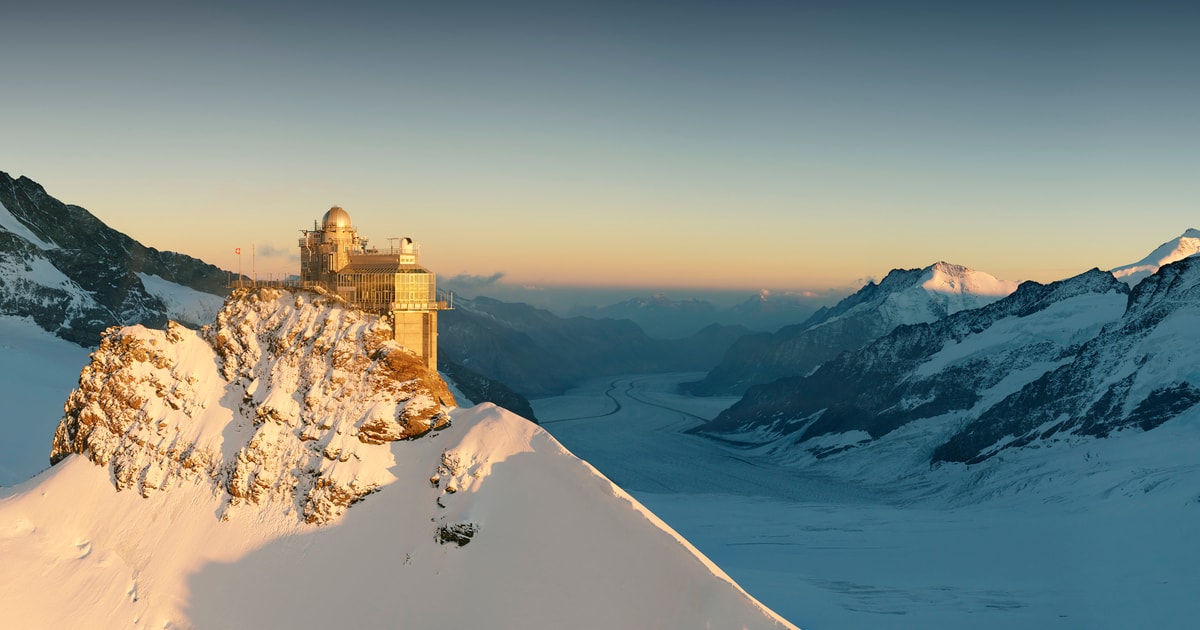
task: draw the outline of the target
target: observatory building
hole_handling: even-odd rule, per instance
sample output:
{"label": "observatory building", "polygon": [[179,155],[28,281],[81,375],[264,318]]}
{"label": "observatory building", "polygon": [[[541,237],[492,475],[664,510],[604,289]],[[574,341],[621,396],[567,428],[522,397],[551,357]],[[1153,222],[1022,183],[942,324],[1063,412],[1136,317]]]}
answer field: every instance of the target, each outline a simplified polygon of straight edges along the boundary
{"label": "observatory building", "polygon": [[390,239],[390,247],[385,252],[367,245],[367,239],[359,237],[348,212],[337,206],[331,208],[311,230],[304,230],[299,242],[301,258],[301,281],[305,286],[320,285],[343,298],[353,306],[390,317],[396,342],[422,356],[430,370],[437,370],[437,311],[449,308],[446,301],[439,300],[435,284],[435,274],[418,264],[418,247],[411,238]]}

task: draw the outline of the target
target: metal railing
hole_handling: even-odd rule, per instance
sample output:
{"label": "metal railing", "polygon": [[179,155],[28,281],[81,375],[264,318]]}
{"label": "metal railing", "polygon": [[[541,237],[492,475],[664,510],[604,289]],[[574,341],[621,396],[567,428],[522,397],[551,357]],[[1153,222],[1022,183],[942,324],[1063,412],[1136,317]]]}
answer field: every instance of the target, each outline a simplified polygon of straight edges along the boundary
{"label": "metal railing", "polygon": [[[436,291],[436,300],[398,300],[385,303],[377,300],[362,300],[346,299],[352,304],[360,308],[372,310],[382,310],[386,303],[387,310],[403,311],[454,310],[454,292]],[[247,289],[267,287],[272,288],[294,288],[309,289],[319,287],[336,294],[340,294],[337,288],[320,281],[305,281],[295,277],[281,278],[250,278],[243,276],[236,279],[231,276],[227,283],[228,289]]]}

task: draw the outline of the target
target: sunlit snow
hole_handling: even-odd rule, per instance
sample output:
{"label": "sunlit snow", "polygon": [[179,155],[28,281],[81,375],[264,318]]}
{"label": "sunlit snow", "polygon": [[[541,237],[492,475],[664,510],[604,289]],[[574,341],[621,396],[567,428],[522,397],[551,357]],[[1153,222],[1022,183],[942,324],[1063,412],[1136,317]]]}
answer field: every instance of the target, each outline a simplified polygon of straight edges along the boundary
{"label": "sunlit snow", "polygon": [[1191,256],[1200,252],[1200,230],[1194,229],[1188,229],[1179,237],[1161,245],[1139,262],[1114,268],[1110,271],[1115,277],[1133,286],[1165,265]]}
{"label": "sunlit snow", "polygon": [[[536,425],[490,404],[451,410],[438,403],[436,417],[402,415],[433,404],[436,380],[418,372],[388,376],[407,356],[375,317],[342,308],[326,295],[261,290],[229,302],[212,328],[202,334],[173,325],[163,332],[134,326],[108,333],[85,370],[53,442],[63,461],[23,483],[0,489],[0,579],[5,624],[30,628],[233,627],[600,628],[794,628],[754,599],[670,527]],[[406,440],[374,439],[366,427],[380,416],[425,429]],[[326,509],[313,518],[311,507],[339,501],[343,509]]]}

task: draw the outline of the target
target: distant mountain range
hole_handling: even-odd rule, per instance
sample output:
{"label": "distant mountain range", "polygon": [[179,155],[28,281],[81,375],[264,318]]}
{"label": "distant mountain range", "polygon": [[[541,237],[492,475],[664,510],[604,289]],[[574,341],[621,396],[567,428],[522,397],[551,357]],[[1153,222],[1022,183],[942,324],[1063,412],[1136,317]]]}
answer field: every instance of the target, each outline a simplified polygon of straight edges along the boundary
{"label": "distant mountain range", "polygon": [[638,297],[606,306],[575,306],[570,311],[570,315],[594,318],[627,319],[637,324],[651,337],[672,339],[690,336],[714,324],[741,326],[753,331],[773,331],[783,326],[802,321],[814,312],[820,299],[797,294],[763,290],[758,294],[729,307],[719,307],[708,301],[691,298],[677,300],[660,293],[647,297]]}
{"label": "distant mountain range", "polygon": [[559,394],[588,378],[615,374],[705,370],[712,366],[732,343],[748,331],[741,327],[712,325],[684,339],[653,339],[632,321],[581,317],[561,318],[546,310],[519,303],[510,303],[480,296],[471,299],[457,298],[454,310],[443,312],[439,317],[439,351],[441,356],[478,373],[500,381],[525,396],[535,397]]}
{"label": "distant mountain range", "polygon": [[[901,325],[865,345],[819,365],[811,373],[786,377],[749,388],[741,400],[697,431],[727,439],[771,445],[771,452],[788,459],[833,460],[853,451],[868,453],[896,435],[908,436],[905,449],[916,466],[950,462],[979,463],[1009,449],[1155,428],[1200,403],[1200,257],[1187,257],[1195,251],[1195,229],[1155,250],[1145,261],[1106,272],[1095,269],[1069,279],[1045,285],[1027,281],[1008,297],[921,323]],[[1130,290],[1127,281],[1131,273],[1150,272]]]}
{"label": "distant mountain range", "polygon": [[739,340],[703,380],[686,386],[691,393],[702,395],[740,394],[753,385],[768,383],[780,378],[803,375],[844,351],[856,349],[902,325],[934,321],[953,313],[985,305],[1011,293],[1016,287],[1016,283],[997,279],[988,274],[940,261],[923,269],[893,270],[878,284],[872,282],[831,308],[822,308],[802,323],[785,327],[772,334],[749,335]]}

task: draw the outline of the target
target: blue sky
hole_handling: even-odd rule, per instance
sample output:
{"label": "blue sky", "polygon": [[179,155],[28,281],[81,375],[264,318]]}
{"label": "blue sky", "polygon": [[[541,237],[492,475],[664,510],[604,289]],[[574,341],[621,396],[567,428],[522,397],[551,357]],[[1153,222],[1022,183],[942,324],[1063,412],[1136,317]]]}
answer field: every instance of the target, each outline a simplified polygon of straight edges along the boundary
{"label": "blue sky", "polygon": [[229,269],[237,266],[234,248],[257,244],[263,273],[290,271],[296,235],[335,203],[374,241],[407,234],[422,243],[423,263],[444,275],[500,273],[515,285],[810,289],[849,286],[892,269],[948,260],[1010,279],[1054,280],[1088,269],[1129,263],[1197,223],[1200,121],[1200,14],[1185,3],[676,2],[656,3],[259,3],[249,7],[230,2],[50,3],[5,9],[2,171],[30,176],[62,200],[82,206],[148,245],[193,254]]}

